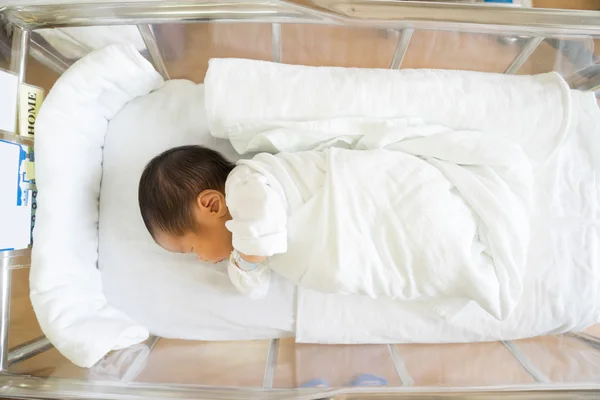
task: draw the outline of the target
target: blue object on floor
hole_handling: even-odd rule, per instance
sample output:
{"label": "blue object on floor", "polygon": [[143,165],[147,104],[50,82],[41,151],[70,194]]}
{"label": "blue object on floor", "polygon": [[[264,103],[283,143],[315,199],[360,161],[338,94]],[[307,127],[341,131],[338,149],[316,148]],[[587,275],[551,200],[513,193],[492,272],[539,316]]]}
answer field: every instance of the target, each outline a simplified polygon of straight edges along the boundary
{"label": "blue object on floor", "polygon": [[307,388],[320,387],[327,388],[329,387],[328,382],[322,379],[313,379],[311,380],[306,382],[299,387],[303,388]]}
{"label": "blue object on floor", "polygon": [[387,380],[381,377],[375,375],[369,374],[362,374],[355,379],[350,385],[353,386],[383,386],[388,384]]}
{"label": "blue object on floor", "polygon": [[[384,386],[388,384],[387,380],[381,377],[371,374],[362,374],[355,378],[349,385],[357,387],[364,386],[368,387],[371,386]],[[325,388],[329,388],[328,382],[323,379],[317,378],[306,382],[299,387],[304,388],[319,388],[317,387]]]}

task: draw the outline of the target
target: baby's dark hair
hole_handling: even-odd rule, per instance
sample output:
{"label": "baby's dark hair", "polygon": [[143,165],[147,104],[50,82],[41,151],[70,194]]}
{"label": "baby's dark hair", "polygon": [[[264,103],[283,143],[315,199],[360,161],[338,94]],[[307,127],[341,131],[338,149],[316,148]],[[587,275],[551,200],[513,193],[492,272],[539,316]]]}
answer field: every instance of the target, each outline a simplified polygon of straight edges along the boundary
{"label": "baby's dark hair", "polygon": [[226,179],[235,166],[216,151],[197,145],[189,145],[170,149],[155,157],[146,166],[139,181],[138,197],[139,205],[144,224],[154,239],[157,231],[179,236],[196,230],[196,221],[194,217],[194,206],[201,191],[212,189],[224,193]]}

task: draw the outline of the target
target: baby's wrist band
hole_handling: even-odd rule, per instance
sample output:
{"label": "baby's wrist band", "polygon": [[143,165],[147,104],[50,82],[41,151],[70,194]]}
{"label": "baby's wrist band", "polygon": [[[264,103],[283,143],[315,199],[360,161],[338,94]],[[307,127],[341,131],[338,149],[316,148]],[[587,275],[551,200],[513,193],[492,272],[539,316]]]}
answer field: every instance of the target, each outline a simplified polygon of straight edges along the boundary
{"label": "baby's wrist band", "polygon": [[240,253],[235,249],[231,252],[230,260],[235,263],[237,267],[244,271],[250,271],[254,270],[259,267],[260,263],[249,262],[249,261],[244,260]]}

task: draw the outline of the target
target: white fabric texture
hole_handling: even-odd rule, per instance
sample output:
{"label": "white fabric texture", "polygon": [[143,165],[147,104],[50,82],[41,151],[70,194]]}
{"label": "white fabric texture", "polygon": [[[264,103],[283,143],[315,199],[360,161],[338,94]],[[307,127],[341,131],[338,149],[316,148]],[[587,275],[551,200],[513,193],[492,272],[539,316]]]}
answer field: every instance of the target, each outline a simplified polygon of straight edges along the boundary
{"label": "white fabric texture", "polygon": [[98,203],[100,192],[104,138],[109,122],[127,102],[161,86],[164,81],[133,47],[116,45],[91,54],[74,65],[58,80],[41,108],[36,125],[36,141],[35,146],[37,187],[39,192],[30,277],[31,301],[43,332],[59,351],[78,366],[90,367],[108,352],[141,342],[148,337],[148,331],[108,303],[104,295],[97,263],[98,259]]}
{"label": "white fabric texture", "polygon": [[505,321],[498,321],[475,309],[468,310],[470,318],[449,324],[418,305],[403,305],[386,299],[374,300],[365,297],[327,295],[300,288],[298,292],[298,308],[296,338],[297,342],[316,343],[439,343],[508,340],[581,330],[600,321],[600,263],[597,258],[600,245],[600,176],[597,172],[600,167],[600,115],[594,94],[572,91],[574,103],[579,103],[578,122],[576,131],[547,165],[538,171],[535,177],[532,228],[522,298],[511,317]]}
{"label": "white fabric texture", "polygon": [[[229,191],[238,195],[231,205],[232,226],[238,226],[238,204],[245,208],[248,217],[241,219],[256,246],[245,247],[244,252],[251,255],[277,255],[269,259],[269,266],[280,274],[301,286],[327,293],[366,295],[373,298],[387,297],[426,304],[450,319],[472,299],[497,319],[506,319],[521,296],[521,281],[529,236],[528,210],[531,196],[531,170],[528,160],[519,147],[503,140],[473,132],[452,131],[415,122],[398,121],[387,130],[369,132],[353,147],[364,149],[371,147],[379,150],[361,151],[330,148],[320,152],[262,154],[241,163],[254,169],[253,177],[262,172],[250,185],[237,179],[228,180]],[[273,231],[281,233],[288,219],[280,210],[289,209],[289,229],[287,250],[273,248]],[[294,143],[302,143],[293,130],[287,130]],[[324,168],[312,169],[316,157]],[[309,191],[305,180],[317,181]],[[299,204],[295,199],[299,196],[304,200]],[[286,205],[288,194],[292,201]]]}
{"label": "white fabric texture", "polygon": [[[367,123],[364,128],[354,117],[384,120],[415,117],[424,120],[427,124],[440,125],[453,129],[480,131],[519,143],[531,160],[545,160],[556,149],[570,129],[571,102],[568,86],[558,74],[552,73],[530,76],[505,75],[464,71],[429,70],[386,70],[296,66],[260,61],[233,59],[211,59],[205,80],[207,116],[211,133],[220,138],[229,139],[240,154],[256,151],[295,151],[312,149],[316,144],[361,133],[357,129],[371,130],[376,128]],[[292,142],[287,131],[292,126],[303,142]],[[546,139],[541,148],[538,132],[544,132]],[[315,120],[319,126],[314,130]],[[330,134],[324,136],[323,129]]]}
{"label": "white fabric texture", "polygon": [[[507,319],[520,299],[529,238],[529,213],[532,185],[532,165],[543,163],[558,147],[571,128],[569,89],[558,74],[521,78],[457,71],[393,71],[303,67],[234,59],[212,60],[206,81],[209,122],[215,135],[229,138],[238,151],[298,151],[324,148],[324,169],[316,171],[315,179],[323,179],[316,192],[303,191],[313,158],[304,152],[292,158],[286,154],[259,156],[246,163],[263,174],[271,187],[291,197],[289,206],[288,251],[270,259],[271,268],[298,285],[325,293],[366,295],[372,298],[388,297],[401,301],[417,301],[432,308],[445,318],[452,318],[472,300],[497,319]],[[408,94],[415,81],[427,89],[447,88],[446,97],[460,97],[461,106],[476,105],[488,113],[477,115],[453,110],[441,103],[409,107]],[[246,189],[248,198],[238,203],[253,206],[262,199],[264,209],[273,209],[274,200],[256,190]],[[259,241],[269,239],[262,231],[271,221],[263,217],[249,229]],[[525,113],[517,108],[524,98],[539,106]],[[558,116],[545,125],[539,122],[549,111]],[[489,119],[505,125],[505,132],[489,124]],[[430,121],[452,124],[454,129],[433,125]],[[300,208],[293,203],[298,194],[305,200]],[[330,148],[341,144],[357,151]],[[237,224],[234,207],[231,225]],[[341,101],[354,91],[351,101]],[[427,123],[415,119],[426,115]],[[510,120],[516,113],[521,120]]]}
{"label": "white fabric texture", "polygon": [[[298,192],[305,201],[302,205],[289,204],[288,250],[271,258],[268,263],[275,271],[301,286],[327,293],[367,295],[372,298],[387,297],[405,301],[417,301],[432,307],[442,315],[451,318],[472,299],[497,319],[507,319],[521,296],[521,282],[529,238],[529,206],[531,195],[531,169],[527,159],[518,146],[475,132],[450,131],[420,124],[394,128],[382,135],[386,143],[396,139],[384,149],[359,151],[333,148],[318,152],[324,159],[325,169],[317,171],[314,180],[322,179],[316,191],[303,190],[315,155],[309,152],[293,154],[260,155],[245,164],[265,173],[272,186],[278,185],[293,198]],[[269,241],[269,236],[261,234],[265,226],[269,226],[270,219],[258,220],[251,230],[259,240]],[[255,191],[248,191],[245,204],[256,204]],[[373,146],[373,138],[359,141],[358,148],[363,148],[370,141]],[[273,204],[278,200],[267,197],[265,203]],[[297,179],[298,171],[303,171],[302,179]],[[406,139],[406,134],[418,136]]]}
{"label": "white fabric texture", "polygon": [[[244,254],[255,256],[264,256],[268,257],[287,251],[287,210],[285,193],[270,186],[266,176],[244,165],[238,165],[227,178],[225,190],[227,206],[232,217],[226,224],[227,229],[232,233],[232,244],[235,249]],[[281,187],[275,182],[276,188]]]}
{"label": "white fabric texture", "polygon": [[[232,245],[238,252],[248,255],[270,257],[287,251],[287,207],[284,193],[275,191],[270,185],[265,175],[261,174],[242,164],[237,166],[228,176],[225,189],[227,206],[232,217],[226,224],[227,229],[232,233]],[[247,270],[238,265],[232,254],[228,266],[228,274],[233,284],[243,296],[253,299],[262,299],[267,295],[271,279],[271,269],[264,263],[259,264],[256,268]]]}
{"label": "white fabric texture", "polygon": [[151,94],[136,99],[126,105],[117,116],[110,121],[105,139],[102,182],[100,201],[99,242],[99,262],[105,295],[110,303],[150,330],[154,334],[168,338],[196,340],[241,340],[266,339],[294,336],[296,288],[274,273],[264,300],[250,301],[236,290],[228,275],[227,261],[216,265],[199,262],[195,256],[169,253],[157,246],[148,233],[141,218],[137,198],[138,182],[145,164],[161,152],[176,146],[191,144],[204,145],[220,152],[234,161],[239,157],[227,141],[213,138],[209,133],[204,110],[204,87],[188,81],[172,80]]}
{"label": "white fabric texture", "polygon": [[265,298],[269,290],[272,277],[271,270],[266,264],[259,264],[256,268],[247,270],[242,268],[232,259],[230,259],[227,269],[230,280],[239,293],[246,297],[256,300]]}
{"label": "white fabric texture", "polygon": [[[429,123],[443,124],[454,129],[480,130],[489,135],[506,139],[520,145],[538,172],[548,168],[547,161],[560,146],[577,124],[571,110],[579,93],[571,91],[557,74],[547,74],[534,77],[510,77],[487,74],[450,71],[389,71],[289,66],[243,60],[212,60],[207,76],[207,111],[213,134],[230,139],[238,151],[262,151],[299,150],[329,146],[336,142],[354,143],[364,130],[355,118],[366,115],[379,118],[422,117]],[[390,324],[388,320],[395,307],[412,309],[392,300],[386,312],[380,312],[378,306],[387,302],[351,296],[325,296],[300,287],[297,329],[298,340],[354,343],[369,342],[420,341],[420,332],[413,331],[410,338],[400,332],[397,340],[394,333],[402,323]],[[573,315],[555,314],[535,324],[523,324],[527,329],[520,329],[512,316],[509,330],[488,329],[484,323],[474,326],[475,333],[465,339],[450,335],[445,336],[443,326],[451,325],[438,318],[432,319],[440,326],[427,337],[438,342],[510,338],[562,331],[563,321],[581,327],[598,320],[597,304],[586,300]],[[518,310],[526,309],[531,319],[539,319],[541,303],[547,302],[550,309],[565,309],[568,299],[555,298],[546,294],[535,302],[537,308],[529,308],[521,300],[517,306]],[[469,324],[471,316],[490,322],[470,303],[460,321]],[[367,312],[382,328],[376,334],[361,318]],[[323,311],[315,312],[319,302],[326,300],[331,304],[326,316]],[[367,303],[357,314],[346,315],[353,305]],[[594,271],[592,282],[585,292],[598,285],[598,274]],[[415,305],[430,320],[435,316],[421,306]],[[415,99],[415,93],[426,93],[421,103]],[[597,124],[598,112],[588,122]],[[332,320],[332,324],[322,324],[323,318]],[[531,240],[530,248],[540,239],[536,237]],[[564,277],[552,285],[566,282]],[[525,292],[533,290],[532,286],[525,286]],[[540,186],[537,172],[536,189]],[[587,262],[587,269],[595,264]],[[567,268],[569,274],[577,272]],[[323,126],[328,134],[323,135]]]}

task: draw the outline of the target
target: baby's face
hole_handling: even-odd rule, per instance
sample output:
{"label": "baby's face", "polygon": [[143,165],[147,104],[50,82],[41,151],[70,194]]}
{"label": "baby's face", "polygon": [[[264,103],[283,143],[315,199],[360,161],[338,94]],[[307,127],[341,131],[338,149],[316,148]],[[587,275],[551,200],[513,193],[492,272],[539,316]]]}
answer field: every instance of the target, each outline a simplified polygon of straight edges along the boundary
{"label": "baby's face", "polygon": [[212,226],[204,226],[197,232],[189,232],[185,235],[179,236],[164,234],[160,234],[156,235],[156,240],[159,245],[169,251],[181,253],[193,253],[202,261],[217,263],[227,259],[233,250],[231,233],[225,227],[224,221],[223,224],[215,224]]}

